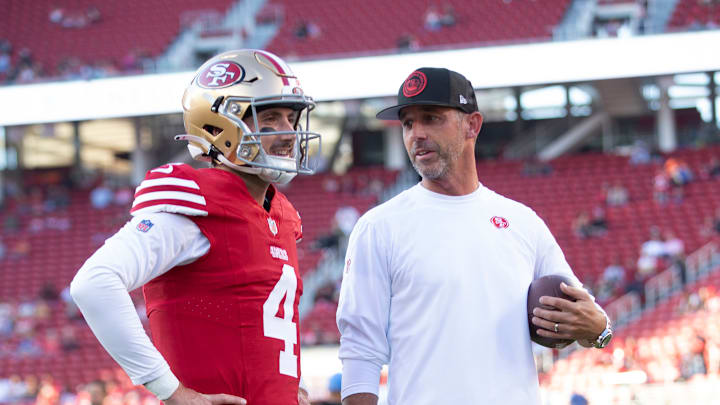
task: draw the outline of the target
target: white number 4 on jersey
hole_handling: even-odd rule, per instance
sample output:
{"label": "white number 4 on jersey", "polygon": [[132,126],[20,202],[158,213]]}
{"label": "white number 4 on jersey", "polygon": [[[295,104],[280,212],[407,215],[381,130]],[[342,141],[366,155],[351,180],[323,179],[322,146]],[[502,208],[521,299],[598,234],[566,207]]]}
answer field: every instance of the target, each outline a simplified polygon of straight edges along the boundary
{"label": "white number 4 on jersey", "polygon": [[[285,344],[285,348],[279,352],[279,373],[294,377],[298,377],[297,366],[297,357],[294,353],[294,345],[297,344],[297,325],[292,320],[294,313],[294,304],[297,285],[297,280],[294,268],[286,263],[283,267],[281,276],[268,297],[263,306],[263,313],[264,335],[268,337],[282,340]],[[275,316],[278,312],[283,297],[285,297],[284,306],[284,317],[282,318]]]}

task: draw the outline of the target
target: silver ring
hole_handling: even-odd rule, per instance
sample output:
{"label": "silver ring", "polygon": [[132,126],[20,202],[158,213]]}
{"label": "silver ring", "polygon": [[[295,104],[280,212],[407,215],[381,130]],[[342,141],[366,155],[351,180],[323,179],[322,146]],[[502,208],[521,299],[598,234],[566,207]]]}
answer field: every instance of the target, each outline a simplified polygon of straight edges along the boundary
{"label": "silver ring", "polygon": [[557,323],[555,323],[554,328],[555,333],[559,333],[559,324]]}

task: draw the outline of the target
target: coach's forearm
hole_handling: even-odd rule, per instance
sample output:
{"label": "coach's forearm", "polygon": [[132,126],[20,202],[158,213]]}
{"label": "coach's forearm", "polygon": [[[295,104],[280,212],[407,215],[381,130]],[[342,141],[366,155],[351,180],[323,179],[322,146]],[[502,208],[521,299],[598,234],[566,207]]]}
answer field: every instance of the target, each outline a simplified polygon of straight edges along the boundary
{"label": "coach's forearm", "polygon": [[377,405],[378,399],[376,395],[368,393],[357,393],[359,394],[354,394],[347,397],[342,400],[342,405]]}

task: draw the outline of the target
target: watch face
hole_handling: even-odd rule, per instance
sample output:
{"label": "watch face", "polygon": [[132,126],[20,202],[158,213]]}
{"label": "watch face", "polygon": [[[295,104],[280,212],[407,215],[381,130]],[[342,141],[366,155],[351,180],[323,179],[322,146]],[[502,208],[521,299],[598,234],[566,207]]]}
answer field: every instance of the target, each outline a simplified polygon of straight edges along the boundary
{"label": "watch face", "polygon": [[601,345],[601,347],[606,347],[609,343],[611,340],[613,336],[612,333],[608,333],[602,340]]}

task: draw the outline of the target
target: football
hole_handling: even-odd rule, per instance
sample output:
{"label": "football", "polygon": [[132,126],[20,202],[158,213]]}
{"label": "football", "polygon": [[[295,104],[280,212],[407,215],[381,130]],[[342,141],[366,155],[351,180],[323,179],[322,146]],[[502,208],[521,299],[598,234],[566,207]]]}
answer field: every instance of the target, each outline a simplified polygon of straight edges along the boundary
{"label": "football", "polygon": [[532,282],[529,287],[527,297],[527,310],[529,331],[531,340],[540,345],[550,348],[561,349],[571,344],[574,340],[550,338],[538,335],[537,330],[540,328],[532,323],[533,313],[534,308],[539,307],[555,311],[554,307],[543,305],[539,302],[540,297],[545,296],[557,297],[574,301],[574,299],[563,292],[560,287],[561,282],[565,282],[567,285],[576,286],[576,283],[571,279],[565,276],[559,275],[549,275],[537,279]]}

